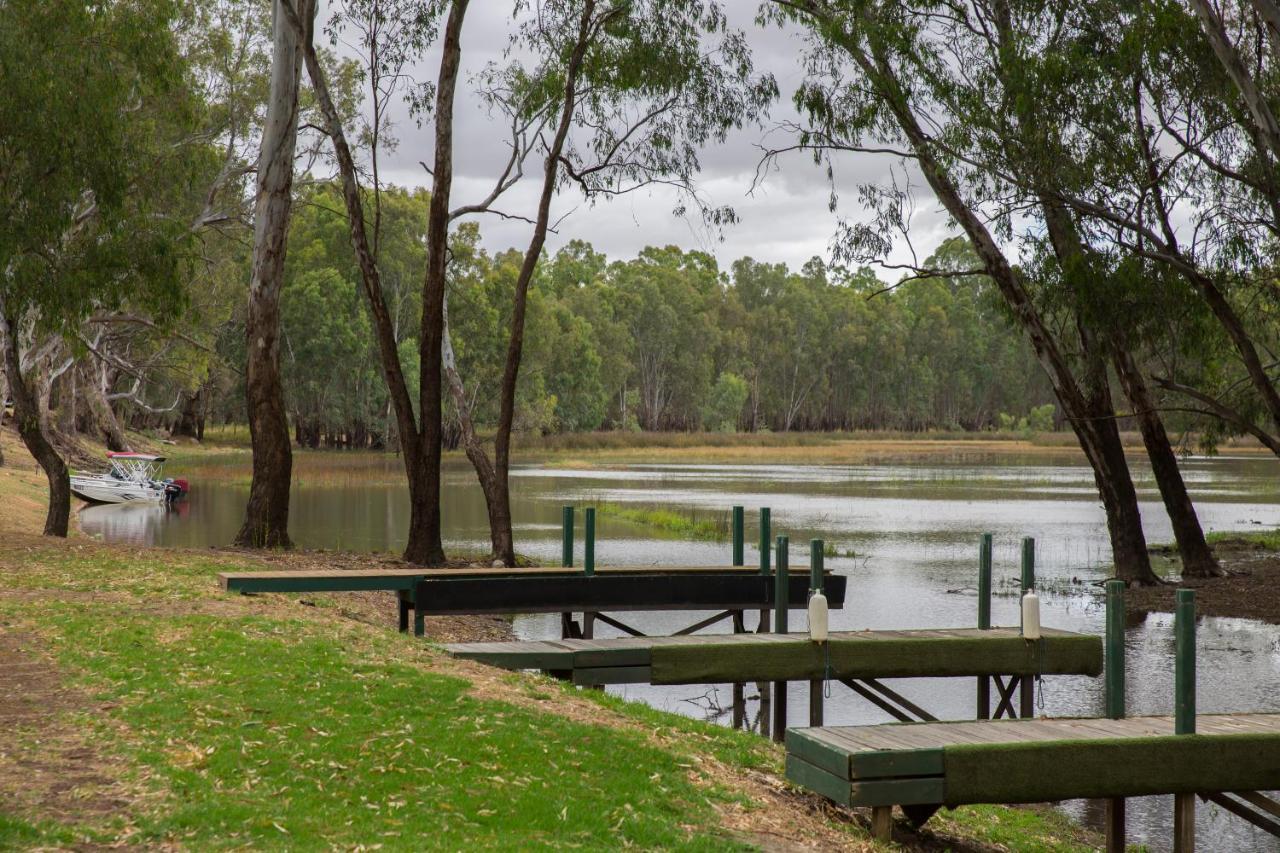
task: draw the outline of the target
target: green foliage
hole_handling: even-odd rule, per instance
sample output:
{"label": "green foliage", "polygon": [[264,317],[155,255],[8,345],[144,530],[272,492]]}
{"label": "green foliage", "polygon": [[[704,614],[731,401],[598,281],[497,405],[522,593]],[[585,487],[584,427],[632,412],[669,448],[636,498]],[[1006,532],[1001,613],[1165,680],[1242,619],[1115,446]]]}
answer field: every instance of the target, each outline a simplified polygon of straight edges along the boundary
{"label": "green foliage", "polygon": [[701,414],[704,427],[720,432],[736,432],[739,418],[749,396],[749,389],[745,380],[729,371],[721,372],[710,392]]}
{"label": "green foliage", "polygon": [[195,114],[171,23],[175,6],[164,1],[90,4],[65,0],[15,0],[0,6],[0,308],[21,328],[28,319],[47,331],[70,332],[92,311],[112,309],[127,301],[163,316],[174,316],[182,302],[190,221],[196,210],[191,195],[202,163],[191,146],[175,144],[193,131]]}
{"label": "green foliage", "polygon": [[[831,270],[815,259],[798,272],[741,258],[725,276],[711,256],[670,247],[645,249],[637,258],[609,263],[586,242],[572,241],[541,264],[530,292],[524,357],[517,397],[516,428],[527,433],[657,430],[983,429],[996,425],[999,411],[1032,412],[1039,430],[1054,412],[1046,382],[985,280],[974,276],[924,279],[890,291],[870,270]],[[289,404],[309,440],[382,444],[386,437],[386,399],[339,201],[333,188],[323,184],[303,196],[292,225],[284,305],[284,358]],[[451,338],[477,423],[482,429],[497,422],[497,390],[505,358],[511,293],[522,260],[519,252],[486,252],[475,224],[464,224],[452,234],[448,287]],[[425,215],[427,194],[390,188],[384,189],[381,264],[404,367],[416,400],[416,350],[419,322],[418,282],[425,256],[416,229]],[[947,269],[971,264],[967,244],[949,240],[929,262]]]}
{"label": "green foliage", "polygon": [[1030,430],[1034,432],[1044,432],[1051,431],[1054,427],[1054,423],[1055,405],[1050,403],[1033,408],[1028,415],[1028,425]]}
{"label": "green foliage", "polygon": [[725,541],[730,533],[724,518],[719,521],[697,517],[690,513],[681,513],[670,510],[644,507],[627,506],[610,503],[596,505],[600,516],[611,517],[662,530],[678,538],[714,541]]}

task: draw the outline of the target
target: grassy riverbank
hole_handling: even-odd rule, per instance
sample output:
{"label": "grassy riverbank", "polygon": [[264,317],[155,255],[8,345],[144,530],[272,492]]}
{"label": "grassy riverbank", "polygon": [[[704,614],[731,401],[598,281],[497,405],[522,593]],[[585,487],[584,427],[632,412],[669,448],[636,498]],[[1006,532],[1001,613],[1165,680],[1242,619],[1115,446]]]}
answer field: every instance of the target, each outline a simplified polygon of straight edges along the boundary
{"label": "grassy riverbank", "polygon": [[[0,726],[0,849],[119,846],[328,848],[382,845],[385,849],[532,847],[731,849],[742,847],[871,850],[862,815],[836,811],[782,781],[780,749],[760,738],[528,675],[510,674],[448,659],[428,644],[394,632],[390,597],[337,595],[244,597],[221,594],[213,581],[216,571],[305,564],[313,555],[258,555],[230,551],[145,549],[39,537],[41,477],[8,433],[4,435],[8,464],[0,472],[0,529]],[[903,834],[906,850],[1088,850],[1098,843],[1054,811],[989,807],[946,812],[922,836]],[[459,627],[443,621],[428,628],[438,638]]]}

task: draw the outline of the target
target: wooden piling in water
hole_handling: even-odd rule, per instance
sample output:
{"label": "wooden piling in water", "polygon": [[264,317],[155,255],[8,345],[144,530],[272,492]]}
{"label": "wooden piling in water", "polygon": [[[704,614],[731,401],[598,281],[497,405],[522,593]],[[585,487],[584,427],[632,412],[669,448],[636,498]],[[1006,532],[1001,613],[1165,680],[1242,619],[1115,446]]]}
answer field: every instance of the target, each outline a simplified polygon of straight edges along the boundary
{"label": "wooden piling in water", "polygon": [[[1175,735],[1193,735],[1196,731],[1195,603],[1195,591],[1181,588],[1176,594],[1175,627]],[[1174,850],[1178,853],[1192,853],[1195,848],[1195,794],[1176,794],[1174,805]]]}
{"label": "wooden piling in water", "polygon": [[594,507],[587,507],[584,513],[584,561],[583,566],[584,574],[590,576],[595,575],[595,527],[596,511]]}
{"label": "wooden piling in water", "polygon": [[[1105,636],[1104,644],[1105,662],[1105,713],[1109,719],[1123,719],[1126,714],[1126,684],[1124,630],[1124,596],[1125,582],[1118,580],[1109,580],[1106,585]],[[1126,800],[1122,798],[1111,798],[1105,801],[1105,836],[1107,853],[1124,853],[1126,845]]]}
{"label": "wooden piling in water", "polygon": [[[823,591],[824,553],[825,542],[821,539],[810,539],[810,595]],[[809,683],[809,725],[814,727],[824,725],[824,712],[823,679],[811,679]]]}
{"label": "wooden piling in water", "polygon": [[[789,594],[789,538],[781,535],[776,538],[776,552],[774,611],[775,633],[788,634]],[[784,741],[785,736],[787,712],[787,681],[776,681],[773,686],[773,740],[780,743]]]}
{"label": "wooden piling in water", "polygon": [[[985,532],[980,538],[978,589],[978,607],[977,628],[984,630],[991,629],[992,560],[993,535]],[[977,679],[977,719],[990,719],[990,677],[980,675]]]}

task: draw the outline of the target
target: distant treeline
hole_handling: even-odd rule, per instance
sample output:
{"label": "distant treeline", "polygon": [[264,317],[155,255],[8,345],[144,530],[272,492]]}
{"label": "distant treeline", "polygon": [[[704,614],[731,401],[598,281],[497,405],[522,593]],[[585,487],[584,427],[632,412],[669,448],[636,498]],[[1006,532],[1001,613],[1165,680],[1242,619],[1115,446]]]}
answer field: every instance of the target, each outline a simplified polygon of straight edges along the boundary
{"label": "distant treeline", "polygon": [[[573,241],[543,261],[531,291],[516,426],[523,431],[662,430],[759,431],[878,429],[906,430],[1010,428],[1040,408],[1037,426],[1053,425],[1044,415],[1053,395],[1023,336],[1009,326],[1000,300],[982,276],[932,277],[891,288],[870,269],[844,270],[811,259],[800,271],[743,257],[724,271],[710,254],[671,247],[646,249],[635,259],[611,261],[584,241]],[[321,186],[298,208],[292,226],[283,311],[285,393],[297,441],[304,446],[383,446],[394,442],[394,425],[338,199],[331,188]],[[522,262],[519,252],[483,252],[476,226],[463,226],[453,240],[448,300],[451,339],[479,427],[493,424],[509,324],[511,286]],[[416,229],[426,216],[427,194],[394,191],[383,195],[383,277],[406,365],[413,365],[420,325],[419,279],[425,252]],[[243,420],[243,390],[226,382],[211,403],[220,420]],[[973,265],[966,243],[953,239],[928,262],[937,269],[970,269]],[[240,364],[244,337],[234,327],[220,337],[227,363]]]}

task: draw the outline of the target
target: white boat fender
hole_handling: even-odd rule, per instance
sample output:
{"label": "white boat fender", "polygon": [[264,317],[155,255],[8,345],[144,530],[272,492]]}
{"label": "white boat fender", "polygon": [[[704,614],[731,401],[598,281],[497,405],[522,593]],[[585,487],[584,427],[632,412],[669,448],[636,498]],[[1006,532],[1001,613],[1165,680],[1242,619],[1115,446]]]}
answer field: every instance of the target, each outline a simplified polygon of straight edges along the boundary
{"label": "white boat fender", "polygon": [[1042,636],[1040,616],[1040,601],[1035,591],[1028,591],[1022,598],[1022,637],[1027,640],[1039,640]]}
{"label": "white boat fender", "polygon": [[827,599],[821,591],[814,591],[811,595],[808,602],[808,616],[809,632],[811,641],[821,644],[827,641],[829,633],[829,612]]}

